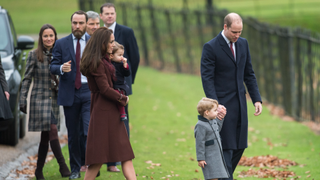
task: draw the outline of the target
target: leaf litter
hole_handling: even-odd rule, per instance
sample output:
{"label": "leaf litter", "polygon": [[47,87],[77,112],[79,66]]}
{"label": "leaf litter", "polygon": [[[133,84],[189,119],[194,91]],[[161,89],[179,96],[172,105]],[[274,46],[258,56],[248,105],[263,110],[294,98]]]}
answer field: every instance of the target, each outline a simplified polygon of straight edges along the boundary
{"label": "leaf litter", "polygon": [[292,171],[286,170],[277,170],[273,168],[281,168],[286,169],[291,166],[296,166],[299,164],[295,162],[287,159],[281,159],[276,156],[268,155],[264,156],[259,156],[249,157],[243,156],[240,160],[238,165],[242,166],[255,167],[259,167],[258,171],[250,168],[249,170],[245,171],[241,171],[238,177],[242,178],[247,177],[268,178],[291,178],[296,179],[299,177],[293,178],[297,175]]}

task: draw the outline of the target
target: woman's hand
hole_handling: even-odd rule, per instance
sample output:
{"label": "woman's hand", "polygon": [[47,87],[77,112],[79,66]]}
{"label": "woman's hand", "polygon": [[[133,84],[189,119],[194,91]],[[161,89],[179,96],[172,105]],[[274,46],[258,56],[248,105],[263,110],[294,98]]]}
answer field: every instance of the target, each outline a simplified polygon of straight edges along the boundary
{"label": "woman's hand", "polygon": [[8,101],[10,97],[10,96],[9,92],[5,91],[5,95],[7,99]]}
{"label": "woman's hand", "polygon": [[27,113],[26,110],[27,109],[26,105],[22,104],[20,104],[20,111],[21,111],[26,114]]}
{"label": "woman's hand", "polygon": [[128,104],[129,100],[129,96],[127,96],[126,106]]}

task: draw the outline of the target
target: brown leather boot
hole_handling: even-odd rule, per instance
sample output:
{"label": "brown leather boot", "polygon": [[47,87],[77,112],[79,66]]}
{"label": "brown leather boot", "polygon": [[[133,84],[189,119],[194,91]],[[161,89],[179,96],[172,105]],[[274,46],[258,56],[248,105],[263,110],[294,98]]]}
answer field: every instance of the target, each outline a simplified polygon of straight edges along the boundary
{"label": "brown leather boot", "polygon": [[60,167],[59,170],[62,177],[68,177],[72,174],[71,173],[67,165],[66,165],[64,157],[62,153],[60,144],[58,139],[55,139],[50,141],[50,145],[54,155],[55,156]]}
{"label": "brown leather boot", "polygon": [[42,143],[39,144],[38,155],[37,166],[35,172],[35,176],[37,180],[43,180],[45,179],[43,175],[43,168],[45,163],[48,150],[48,144],[40,144]]}

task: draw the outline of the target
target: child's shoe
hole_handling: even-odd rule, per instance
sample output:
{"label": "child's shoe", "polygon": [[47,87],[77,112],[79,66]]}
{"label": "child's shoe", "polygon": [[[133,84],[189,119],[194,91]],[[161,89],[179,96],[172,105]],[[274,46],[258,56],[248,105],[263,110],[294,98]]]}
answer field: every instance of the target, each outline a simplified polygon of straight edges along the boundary
{"label": "child's shoe", "polygon": [[121,114],[121,121],[126,121],[127,119],[127,115],[125,114]]}

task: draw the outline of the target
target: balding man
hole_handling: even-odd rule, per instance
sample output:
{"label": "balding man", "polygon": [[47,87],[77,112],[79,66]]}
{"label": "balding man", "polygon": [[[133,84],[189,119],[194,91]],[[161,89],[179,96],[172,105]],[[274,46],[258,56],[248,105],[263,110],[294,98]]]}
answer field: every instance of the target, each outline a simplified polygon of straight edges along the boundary
{"label": "balding man", "polygon": [[86,13],[88,17],[86,32],[88,35],[92,36],[92,35],[95,31],[97,29],[100,27],[100,17],[98,13],[93,11],[87,11]]}
{"label": "balding man", "polygon": [[[244,84],[245,83],[255,108],[255,115],[257,116],[261,114],[262,110],[262,102],[258,87],[257,82],[252,66],[248,43],[245,38],[240,37],[243,27],[242,19],[237,13],[230,13],[225,17],[223,31],[217,36],[205,44],[203,48],[201,60],[201,75],[204,92],[208,98],[217,99],[221,105],[226,106],[227,112],[222,129],[220,133],[222,142],[223,153],[230,177],[226,179],[234,180],[232,175],[247,145],[248,123],[246,97],[246,90]],[[218,114],[218,118],[221,116],[222,112]]]}

